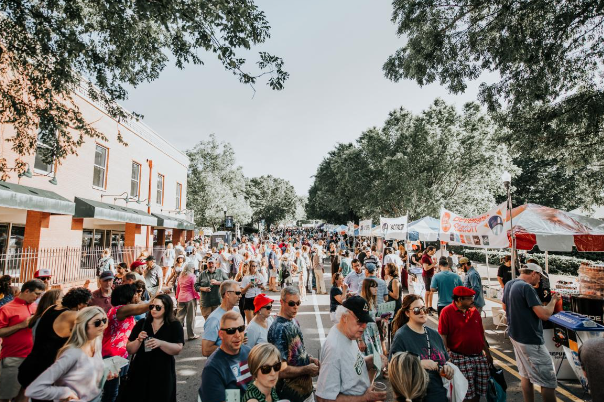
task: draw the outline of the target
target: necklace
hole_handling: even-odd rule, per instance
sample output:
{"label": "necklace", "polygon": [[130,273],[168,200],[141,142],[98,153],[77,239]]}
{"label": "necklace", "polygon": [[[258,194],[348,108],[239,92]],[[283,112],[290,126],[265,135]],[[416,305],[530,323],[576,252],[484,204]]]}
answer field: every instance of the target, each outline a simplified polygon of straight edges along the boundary
{"label": "necklace", "polygon": [[161,327],[163,325],[164,321],[162,320],[160,324],[158,325],[157,326],[155,321],[152,322],[152,327],[154,334],[158,332],[158,331]]}

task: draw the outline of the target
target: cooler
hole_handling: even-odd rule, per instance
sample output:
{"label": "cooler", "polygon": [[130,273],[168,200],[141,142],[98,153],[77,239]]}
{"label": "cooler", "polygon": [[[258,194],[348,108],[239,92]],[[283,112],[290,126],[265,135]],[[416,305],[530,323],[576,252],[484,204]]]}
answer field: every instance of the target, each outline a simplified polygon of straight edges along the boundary
{"label": "cooler", "polygon": [[555,314],[550,317],[550,321],[554,324],[554,341],[564,347],[565,355],[569,362],[575,374],[581,383],[584,389],[588,392],[588,383],[579,360],[578,351],[584,341],[594,337],[604,337],[604,326],[597,323],[585,316],[577,313],[563,311]]}

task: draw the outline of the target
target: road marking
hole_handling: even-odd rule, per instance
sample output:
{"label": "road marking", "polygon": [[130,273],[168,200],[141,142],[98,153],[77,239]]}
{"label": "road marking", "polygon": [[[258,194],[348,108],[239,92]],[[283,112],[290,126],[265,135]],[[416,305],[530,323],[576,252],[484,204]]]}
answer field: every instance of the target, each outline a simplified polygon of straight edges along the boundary
{"label": "road marking", "polygon": [[313,304],[315,315],[318,333],[321,346],[321,348],[323,347],[325,340],[325,334],[321,318],[321,314],[318,306],[316,294],[314,290],[313,289],[312,294]]}
{"label": "road marking", "polygon": [[[489,346],[489,350],[494,353],[498,356],[504,359],[508,362],[513,366],[517,367],[516,361],[502,352]],[[577,397],[559,386],[556,389],[556,393],[557,392],[563,395],[571,400],[575,402],[581,402],[584,400]],[[494,360],[505,370],[519,379],[521,379],[519,372],[515,370],[507,364],[499,360]],[[427,318],[434,323],[438,325],[438,321],[429,315]],[[540,393],[541,387],[537,385],[534,385],[535,390]],[[563,402],[559,397],[556,401]]]}

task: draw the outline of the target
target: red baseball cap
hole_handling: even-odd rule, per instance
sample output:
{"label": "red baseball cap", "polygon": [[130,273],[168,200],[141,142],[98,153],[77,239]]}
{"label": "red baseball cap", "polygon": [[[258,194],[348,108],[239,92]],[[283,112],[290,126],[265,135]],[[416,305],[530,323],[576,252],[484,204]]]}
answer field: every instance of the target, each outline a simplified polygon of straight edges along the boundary
{"label": "red baseball cap", "polygon": [[136,260],[130,265],[130,269],[133,270],[140,266],[146,265],[146,263],[142,261],[138,260]]}
{"label": "red baseball cap", "polygon": [[49,269],[39,269],[41,270],[37,270],[34,274],[34,278],[47,277],[51,277],[51,270]]}
{"label": "red baseball cap", "polygon": [[453,294],[454,296],[465,297],[473,296],[477,293],[475,291],[467,287],[462,286],[458,286],[453,289]]}
{"label": "red baseball cap", "polygon": [[274,300],[261,293],[257,295],[254,299],[254,312],[256,313],[263,307],[274,302]]}

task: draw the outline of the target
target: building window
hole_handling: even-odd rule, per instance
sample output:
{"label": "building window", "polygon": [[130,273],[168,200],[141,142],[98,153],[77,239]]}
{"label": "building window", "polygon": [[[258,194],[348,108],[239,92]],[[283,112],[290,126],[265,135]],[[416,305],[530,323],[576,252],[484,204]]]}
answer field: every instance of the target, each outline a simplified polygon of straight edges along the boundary
{"label": "building window", "polygon": [[176,185],[176,209],[180,210],[181,208],[182,189],[182,184],[178,183]]}
{"label": "building window", "polygon": [[96,147],[94,166],[93,182],[93,186],[104,189],[106,184],[107,158],[108,160],[108,149],[102,146],[97,144]]}
{"label": "building window", "polygon": [[53,171],[54,163],[49,163],[49,164],[44,161],[46,159],[51,155],[48,155],[51,149],[48,145],[43,142],[41,135],[38,135],[38,140],[37,144],[34,165],[34,170],[38,171],[45,174],[52,173]]}
{"label": "building window", "polygon": [[132,161],[131,181],[130,196],[132,197],[139,198],[140,182],[141,166],[139,163],[133,162]]}
{"label": "building window", "polygon": [[162,174],[158,174],[157,179],[157,188],[156,203],[160,205],[163,205],[164,185],[164,177]]}

